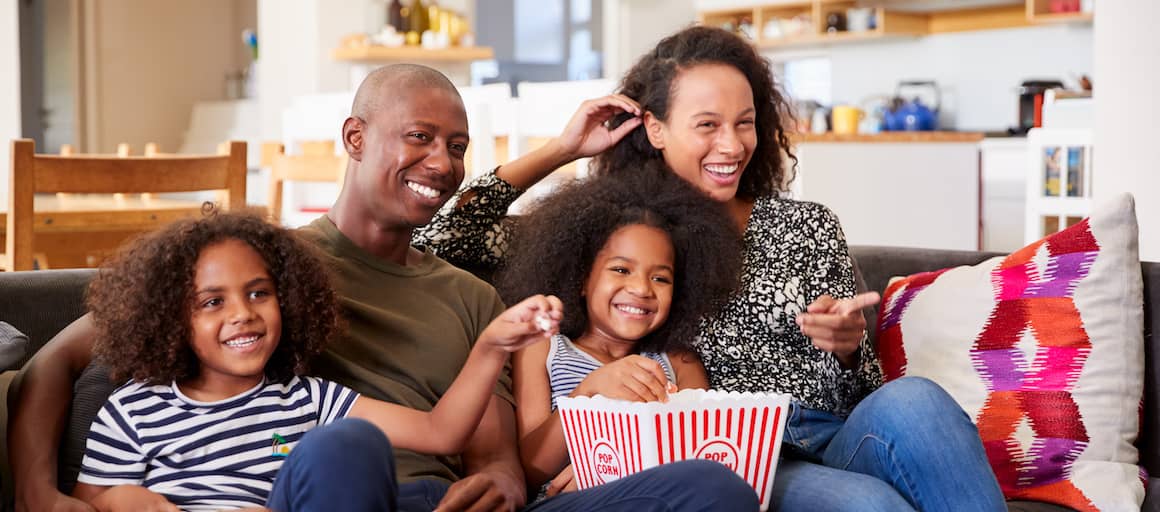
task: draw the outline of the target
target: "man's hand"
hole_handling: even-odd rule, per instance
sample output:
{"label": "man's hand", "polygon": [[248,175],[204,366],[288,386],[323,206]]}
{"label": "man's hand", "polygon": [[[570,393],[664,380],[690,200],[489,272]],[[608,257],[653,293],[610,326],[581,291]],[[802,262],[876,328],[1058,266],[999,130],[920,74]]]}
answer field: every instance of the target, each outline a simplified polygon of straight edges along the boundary
{"label": "man's hand", "polygon": [[95,512],[96,509],[83,501],[65,495],[52,488],[50,496],[46,496],[41,499],[16,499],[16,512]]}
{"label": "man's hand", "polygon": [[572,492],[577,490],[577,482],[574,475],[573,467],[570,463],[550,482],[545,494],[549,497],[562,493]]}
{"label": "man's hand", "polygon": [[835,299],[828,295],[823,295],[808,306],[807,312],[799,315],[796,320],[803,334],[811,339],[814,346],[824,351],[833,353],[844,367],[851,368],[856,364],[855,354],[865,333],[866,321],[861,309],[877,304],[881,298],[877,292],[867,292],[848,299]]}
{"label": "man's hand", "polygon": [[136,485],[119,485],[107,489],[92,500],[97,509],[103,512],[180,512],[179,508],[161,495],[151,491],[144,487]]}
{"label": "man's hand", "polygon": [[524,495],[523,482],[516,481],[511,475],[498,471],[490,471],[473,474],[452,484],[436,508],[437,512],[446,512],[465,511],[472,512],[495,511],[513,512],[522,506],[525,500]]}

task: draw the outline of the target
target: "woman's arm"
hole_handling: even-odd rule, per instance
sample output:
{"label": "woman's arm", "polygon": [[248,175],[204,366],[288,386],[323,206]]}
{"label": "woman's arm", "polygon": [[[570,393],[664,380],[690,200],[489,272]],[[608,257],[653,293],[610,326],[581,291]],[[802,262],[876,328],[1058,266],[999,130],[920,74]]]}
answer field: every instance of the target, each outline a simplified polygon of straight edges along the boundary
{"label": "woman's arm", "polygon": [[559,417],[551,408],[552,394],[546,364],[550,346],[546,343],[528,347],[513,355],[513,390],[517,405],[517,426],[520,458],[528,483],[536,488],[556,475],[569,463],[565,439]]}
{"label": "woman's arm", "polygon": [[676,378],[676,385],[679,390],[690,389],[709,389],[709,383],[706,371],[699,357],[696,353],[685,350],[679,350],[668,353],[668,357],[674,371]]}
{"label": "woman's arm", "polygon": [[[562,315],[562,306],[557,298],[537,295],[529,298],[503,312],[484,331],[470,353],[463,368],[450,387],[430,412],[419,411],[398,405],[361,397],[353,405],[348,415],[371,421],[385,432],[395,446],[423,453],[445,455],[457,454],[462,450],[479,423],[490,401],[493,388],[506,360],[508,353],[545,339],[556,332]],[[541,329],[539,318],[548,318],[547,329]]]}
{"label": "woman's arm", "polygon": [[[413,243],[429,247],[441,257],[455,265],[471,269],[493,269],[498,266],[506,247],[508,227],[502,222],[510,205],[528,188],[534,185],[561,166],[580,158],[596,155],[611,147],[640,124],[640,107],[634,102],[621,94],[585,101],[567,124],[563,133],[543,146],[472,181],[450,200],[451,208],[442,208],[428,224],[413,233]],[[631,112],[635,116],[614,129],[609,129],[606,123],[623,112]]]}

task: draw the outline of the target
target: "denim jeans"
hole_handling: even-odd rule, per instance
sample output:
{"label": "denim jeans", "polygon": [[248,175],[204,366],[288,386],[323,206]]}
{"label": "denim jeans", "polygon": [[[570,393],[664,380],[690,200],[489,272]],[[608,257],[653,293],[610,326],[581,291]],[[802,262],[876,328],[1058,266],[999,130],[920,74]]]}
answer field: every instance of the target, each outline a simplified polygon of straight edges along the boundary
{"label": "denim jeans", "polygon": [[392,448],[390,442],[380,429],[365,420],[348,418],[311,430],[291,452],[278,472],[266,507],[275,512],[285,512],[335,510],[337,505],[342,511],[361,512],[394,511],[397,507],[398,493]]}
{"label": "denim jeans", "polygon": [[861,401],[846,420],[825,412],[792,406],[786,428],[782,457],[775,476],[773,498],[778,510],[846,511],[1005,511],[1006,507],[999,485],[987,460],[977,429],[955,401],[938,385],[924,378],[906,377],[886,384]]}
{"label": "denim jeans", "polygon": [[531,512],[577,512],[594,510],[631,512],[722,511],[757,511],[759,503],[753,488],[734,472],[718,462],[703,460],[686,460],[656,467],[607,483],[580,491],[560,494],[536,503],[524,510]]}

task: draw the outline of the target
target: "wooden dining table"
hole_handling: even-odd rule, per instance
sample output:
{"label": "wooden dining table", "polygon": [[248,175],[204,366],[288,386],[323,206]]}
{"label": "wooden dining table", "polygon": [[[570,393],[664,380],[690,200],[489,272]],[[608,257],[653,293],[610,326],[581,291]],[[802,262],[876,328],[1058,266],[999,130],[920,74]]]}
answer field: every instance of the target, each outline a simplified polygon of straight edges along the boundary
{"label": "wooden dining table", "polygon": [[[166,194],[162,197],[149,194],[38,194],[34,199],[34,230],[33,251],[36,256],[38,268],[74,268],[95,267],[129,238],[142,232],[152,230],[178,219],[200,216],[206,203],[198,198],[212,196],[211,192],[190,194]],[[0,212],[0,244],[7,240],[7,212]]]}

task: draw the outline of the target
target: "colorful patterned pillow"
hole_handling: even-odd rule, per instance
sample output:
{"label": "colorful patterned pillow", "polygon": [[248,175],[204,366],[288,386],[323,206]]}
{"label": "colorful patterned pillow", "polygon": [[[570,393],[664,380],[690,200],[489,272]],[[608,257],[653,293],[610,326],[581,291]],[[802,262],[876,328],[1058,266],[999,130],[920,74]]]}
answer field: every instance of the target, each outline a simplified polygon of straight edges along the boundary
{"label": "colorful patterned pillow", "polygon": [[1008,498],[1056,503],[1079,510],[1139,510],[1144,497],[1144,483],[1134,442],[1139,430],[1139,414],[1143,388],[1143,293],[1138,254],[1137,226],[1132,197],[1125,194],[1097,208],[1088,219],[1006,256],[975,265],[912,275],[892,283],[886,291],[878,321],[878,345],[887,380],[906,375],[928,377],[943,386],[975,421],[999,483]]}

